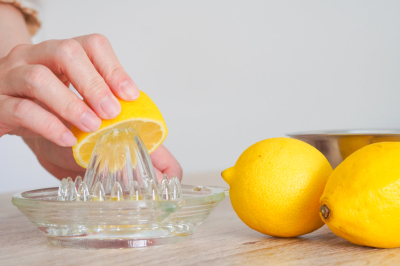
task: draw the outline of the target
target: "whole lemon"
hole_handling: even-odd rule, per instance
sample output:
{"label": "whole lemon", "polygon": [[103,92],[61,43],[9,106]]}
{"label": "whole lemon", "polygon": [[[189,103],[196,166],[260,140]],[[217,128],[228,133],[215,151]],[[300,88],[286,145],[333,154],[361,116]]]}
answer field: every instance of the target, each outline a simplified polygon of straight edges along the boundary
{"label": "whole lemon", "polygon": [[400,143],[392,142],[383,142],[369,145],[353,153],[334,170],[328,181],[320,201],[321,207],[321,216],[330,229],[337,235],[346,239],[356,244],[361,245],[384,248],[400,247]]}
{"label": "whole lemon", "polygon": [[298,140],[287,138],[274,138],[261,141],[251,146],[243,152],[234,166],[222,172],[222,177],[230,186],[230,196],[233,207],[240,219],[251,228],[267,235],[282,237],[293,237],[309,233],[321,227],[323,223],[319,216],[319,200],[332,169],[328,161],[317,149],[306,143]]}

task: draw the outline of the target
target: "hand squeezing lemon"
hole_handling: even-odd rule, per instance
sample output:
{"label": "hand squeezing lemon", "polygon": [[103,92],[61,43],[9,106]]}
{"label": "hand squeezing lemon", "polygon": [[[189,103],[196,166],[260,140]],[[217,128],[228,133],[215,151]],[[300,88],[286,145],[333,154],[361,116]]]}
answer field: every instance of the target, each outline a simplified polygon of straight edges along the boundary
{"label": "hand squeezing lemon", "polygon": [[129,101],[119,100],[122,108],[120,115],[113,119],[107,120],[103,120],[100,128],[94,132],[84,132],[73,126],[71,130],[77,139],[77,144],[73,148],[73,155],[77,163],[82,167],[87,168],[92,152],[97,142],[102,135],[114,129],[123,128],[132,128],[138,132],[150,154],[160,146],[167,136],[168,132],[166,125],[161,113],[155,104],[144,92],[140,92],[139,98],[133,102]]}

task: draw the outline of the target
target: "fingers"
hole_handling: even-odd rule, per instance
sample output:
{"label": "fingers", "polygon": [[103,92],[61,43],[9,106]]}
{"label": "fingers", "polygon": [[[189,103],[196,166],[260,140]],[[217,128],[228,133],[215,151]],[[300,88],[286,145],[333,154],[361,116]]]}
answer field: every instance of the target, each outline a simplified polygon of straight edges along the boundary
{"label": "fingers", "polygon": [[72,124],[73,124],[82,130],[88,132],[97,130],[101,125],[101,121],[93,111],[61,82],[49,69],[42,65],[25,65],[13,69],[6,78],[5,82],[2,85],[2,91],[8,95],[13,96],[35,98],[47,106],[60,116]]}
{"label": "fingers", "polygon": [[[0,63],[3,70],[1,89],[4,104],[0,107],[0,133],[30,131],[40,134],[46,138],[62,146],[70,146],[77,141],[59,119],[68,121],[84,131],[95,131],[100,127],[101,121],[98,117],[105,119],[115,118],[121,112],[121,106],[114,94],[125,100],[135,100],[139,95],[139,90],[127,73],[123,69],[107,39],[100,35],[90,35],[67,40],[57,40],[49,41],[36,45],[20,45],[14,48]],[[71,83],[83,97],[89,106],[83,102],[66,87]],[[36,99],[45,105],[41,106],[28,99],[21,99],[16,97]],[[51,110],[56,113],[51,115]]]}
{"label": "fingers", "polygon": [[129,76],[124,70],[117,57],[110,43],[107,38],[99,34],[88,35],[74,38],[80,43],[91,61],[97,70],[114,93],[116,95],[120,98],[128,101],[137,99],[139,96],[139,89]]}
{"label": "fingers", "polygon": [[82,47],[77,40],[69,39],[67,40],[57,40],[47,41],[40,44],[32,46],[24,50],[23,59],[29,64],[37,64],[46,66],[57,75],[64,75],[73,85],[99,117],[106,119],[110,119],[115,117],[121,112],[121,106],[120,104],[104,80],[95,68]]}
{"label": "fingers", "polygon": [[77,140],[66,126],[55,116],[42,108],[32,101],[27,99],[18,98],[7,96],[0,96],[0,119],[1,123],[9,127],[14,128],[23,127],[28,129],[61,146],[72,146],[76,144]]}
{"label": "fingers", "polygon": [[163,173],[159,170],[156,168],[154,168],[155,173],[158,181],[160,182],[158,183],[161,183],[163,175]]}
{"label": "fingers", "polygon": [[[168,150],[165,146],[162,145],[154,151],[150,156],[154,167],[159,171],[164,174],[166,174],[170,177],[173,175],[178,177],[180,181],[182,178],[182,169],[179,163]],[[159,174],[156,169],[157,178]]]}

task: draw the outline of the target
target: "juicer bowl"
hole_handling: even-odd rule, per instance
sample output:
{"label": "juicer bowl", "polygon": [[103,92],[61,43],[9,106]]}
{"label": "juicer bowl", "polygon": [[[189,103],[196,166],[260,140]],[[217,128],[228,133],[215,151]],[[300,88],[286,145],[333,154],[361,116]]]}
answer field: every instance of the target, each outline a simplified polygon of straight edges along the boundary
{"label": "juicer bowl", "polygon": [[182,198],[174,200],[142,200],[134,201],[130,200],[114,201],[58,201],[58,188],[39,189],[16,194],[12,197],[12,203],[35,225],[44,233],[48,240],[49,244],[56,246],[86,249],[110,249],[131,248],[166,245],[180,242],[190,239],[196,229],[225,197],[229,191],[223,188],[196,186],[182,185]]}
{"label": "juicer bowl", "polygon": [[400,142],[400,129],[355,129],[353,130],[341,130],[323,131],[292,133],[287,135],[291,137],[305,142],[313,146],[326,156],[332,167],[335,168],[345,159],[351,154],[361,148],[367,145],[380,142]]}

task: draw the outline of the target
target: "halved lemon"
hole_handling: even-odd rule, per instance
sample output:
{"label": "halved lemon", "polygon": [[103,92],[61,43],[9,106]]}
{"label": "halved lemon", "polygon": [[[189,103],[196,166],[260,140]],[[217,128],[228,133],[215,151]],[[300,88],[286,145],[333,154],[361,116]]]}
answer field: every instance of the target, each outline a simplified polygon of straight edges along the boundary
{"label": "halved lemon", "polygon": [[144,92],[140,92],[140,97],[136,100],[131,102],[122,100],[118,100],[122,106],[120,115],[113,119],[107,120],[102,120],[102,125],[96,132],[84,132],[74,126],[73,125],[71,130],[77,139],[77,144],[73,148],[73,155],[77,163],[82,167],[87,168],[92,152],[96,144],[100,137],[114,129],[132,128],[138,132],[150,154],[160,146],[167,136],[168,132],[165,122],[160,111],[154,103]]}

